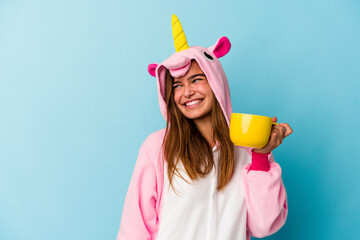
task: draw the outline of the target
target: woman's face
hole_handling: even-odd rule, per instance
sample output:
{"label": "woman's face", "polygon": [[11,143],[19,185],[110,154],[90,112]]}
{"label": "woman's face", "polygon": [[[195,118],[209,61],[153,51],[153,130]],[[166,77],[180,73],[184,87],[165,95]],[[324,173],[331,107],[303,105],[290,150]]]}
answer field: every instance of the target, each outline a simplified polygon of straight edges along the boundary
{"label": "woman's face", "polygon": [[190,119],[195,119],[202,118],[207,116],[211,116],[212,107],[215,97],[211,88],[204,73],[201,69],[196,61],[192,61],[191,66],[188,72],[183,76],[179,78],[174,78],[173,87],[174,100],[178,108],[182,114],[186,117]]}

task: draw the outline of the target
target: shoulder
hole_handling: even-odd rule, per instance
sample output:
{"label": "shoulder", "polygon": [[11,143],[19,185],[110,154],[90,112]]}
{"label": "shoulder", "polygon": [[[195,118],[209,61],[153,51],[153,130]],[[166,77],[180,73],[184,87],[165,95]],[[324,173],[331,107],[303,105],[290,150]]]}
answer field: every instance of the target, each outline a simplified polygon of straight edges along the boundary
{"label": "shoulder", "polygon": [[165,132],[165,128],[163,128],[148,135],[142,144],[139,151],[139,154],[144,155],[144,154],[149,156],[156,157],[156,159],[159,155],[161,148],[162,150],[162,145]]}
{"label": "shoulder", "polygon": [[142,146],[149,146],[156,147],[160,145],[161,146],[162,144],[165,132],[165,128],[163,128],[148,135],[145,140]]}
{"label": "shoulder", "polygon": [[161,140],[162,142],[165,132],[165,130],[167,129],[163,128],[148,135],[147,139],[155,140],[156,141]]}

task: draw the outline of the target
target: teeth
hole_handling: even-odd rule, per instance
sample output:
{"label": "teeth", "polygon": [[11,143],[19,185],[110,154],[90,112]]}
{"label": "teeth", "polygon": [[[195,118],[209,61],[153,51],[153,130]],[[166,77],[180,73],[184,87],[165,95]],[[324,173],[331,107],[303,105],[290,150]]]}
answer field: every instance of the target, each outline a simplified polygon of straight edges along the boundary
{"label": "teeth", "polygon": [[188,103],[186,103],[186,106],[190,106],[198,103],[202,101],[200,100],[195,100],[193,101],[192,101]]}

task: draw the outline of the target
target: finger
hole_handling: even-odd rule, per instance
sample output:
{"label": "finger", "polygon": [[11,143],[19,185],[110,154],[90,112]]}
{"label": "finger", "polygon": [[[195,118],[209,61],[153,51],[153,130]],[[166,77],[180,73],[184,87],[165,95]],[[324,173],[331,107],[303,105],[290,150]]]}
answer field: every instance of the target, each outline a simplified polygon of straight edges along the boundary
{"label": "finger", "polygon": [[285,128],[284,137],[284,138],[293,133],[293,131],[291,127],[286,123],[279,123],[280,126]]}
{"label": "finger", "polygon": [[272,132],[270,135],[269,142],[268,140],[267,147],[268,147],[272,149],[273,148],[276,146],[276,138],[277,134],[276,132]]}
{"label": "finger", "polygon": [[272,136],[268,144],[270,146],[268,147],[274,148],[278,146],[282,143],[282,137],[281,137],[279,132],[276,129],[272,134]]}
{"label": "finger", "polygon": [[274,130],[275,128],[277,132],[278,130],[279,137],[280,135],[283,139],[285,135],[285,128],[283,126],[277,125],[275,127],[274,125]]}
{"label": "finger", "polygon": [[279,128],[283,134],[282,135],[284,139],[288,134],[287,126],[283,123],[279,123],[278,128],[279,126]]}
{"label": "finger", "polygon": [[281,142],[283,138],[282,135],[281,130],[278,128],[274,128],[271,133],[271,139],[270,139],[273,146],[278,146],[279,144],[279,142]]}

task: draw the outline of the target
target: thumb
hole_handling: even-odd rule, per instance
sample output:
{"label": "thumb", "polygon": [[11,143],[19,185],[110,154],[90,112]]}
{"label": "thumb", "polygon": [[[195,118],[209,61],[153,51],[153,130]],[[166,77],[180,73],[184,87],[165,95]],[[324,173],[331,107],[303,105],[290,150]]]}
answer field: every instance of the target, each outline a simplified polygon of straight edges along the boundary
{"label": "thumb", "polygon": [[277,117],[273,117],[272,120],[273,122],[277,122]]}

